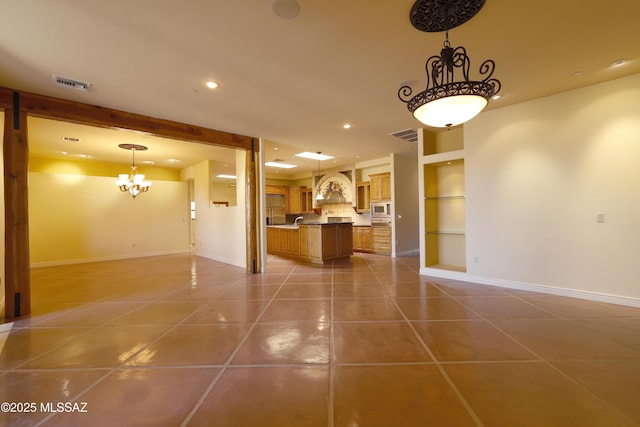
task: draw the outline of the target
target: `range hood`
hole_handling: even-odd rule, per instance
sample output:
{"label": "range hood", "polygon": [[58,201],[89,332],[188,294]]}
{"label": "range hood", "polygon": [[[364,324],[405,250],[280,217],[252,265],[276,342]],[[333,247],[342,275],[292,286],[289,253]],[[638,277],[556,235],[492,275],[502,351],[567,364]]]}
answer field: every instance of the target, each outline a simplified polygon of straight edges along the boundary
{"label": "range hood", "polygon": [[334,173],[334,174],[323,177],[318,184],[316,190],[316,194],[322,194],[323,199],[315,201],[318,205],[323,204],[352,203],[353,199],[352,184],[348,177],[341,173]]}

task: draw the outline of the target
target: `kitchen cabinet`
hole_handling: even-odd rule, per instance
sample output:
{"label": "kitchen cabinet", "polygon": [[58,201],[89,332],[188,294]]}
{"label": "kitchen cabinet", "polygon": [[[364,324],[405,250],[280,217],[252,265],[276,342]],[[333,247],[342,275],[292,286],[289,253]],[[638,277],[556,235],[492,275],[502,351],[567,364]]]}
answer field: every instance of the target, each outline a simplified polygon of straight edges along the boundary
{"label": "kitchen cabinet", "polygon": [[378,254],[391,255],[391,227],[385,226],[371,226],[372,232],[372,236],[373,252]]}
{"label": "kitchen cabinet", "polygon": [[324,223],[320,224],[301,224],[297,226],[267,226],[267,253],[289,256],[314,263],[324,263],[330,260],[348,258],[353,254],[353,235],[351,223]]}
{"label": "kitchen cabinet", "polygon": [[313,213],[313,191],[311,188],[303,187],[301,189],[301,213]]}
{"label": "kitchen cabinet", "polygon": [[370,182],[369,181],[365,182],[356,182],[356,211],[359,213],[370,212],[370,203],[371,199],[370,197],[371,193],[370,186]]}
{"label": "kitchen cabinet", "polygon": [[373,174],[369,175],[370,183],[370,198],[372,202],[381,201],[387,201],[391,200],[391,175],[389,171],[385,173]]}
{"label": "kitchen cabinet", "polygon": [[290,188],[287,186],[279,186],[267,185],[266,188],[266,194],[279,194],[284,195],[285,199],[285,210],[287,213],[290,212]]}
{"label": "kitchen cabinet", "polygon": [[353,226],[353,250],[360,252],[373,252],[372,231],[372,226]]}
{"label": "kitchen cabinet", "polygon": [[312,200],[312,189],[305,187],[307,186],[296,187],[292,186],[289,190],[289,211],[286,213],[295,214],[313,213]]}
{"label": "kitchen cabinet", "polygon": [[292,256],[298,256],[300,253],[298,230],[297,228],[271,226],[267,228],[267,244],[268,252]]}
{"label": "kitchen cabinet", "polygon": [[301,199],[301,187],[292,186],[289,190],[289,211],[286,213],[297,214],[302,212]]}

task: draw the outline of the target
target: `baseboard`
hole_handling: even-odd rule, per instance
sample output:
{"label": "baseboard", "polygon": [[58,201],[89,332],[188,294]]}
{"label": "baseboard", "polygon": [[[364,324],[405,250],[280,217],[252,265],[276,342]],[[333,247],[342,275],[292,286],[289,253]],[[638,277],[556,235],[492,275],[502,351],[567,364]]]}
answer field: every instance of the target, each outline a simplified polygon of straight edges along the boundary
{"label": "baseboard", "polygon": [[430,268],[420,268],[420,275],[456,280],[499,287],[568,297],[621,305],[636,307],[640,307],[640,298],[636,298],[574,289],[554,287],[544,285],[521,282],[471,275],[467,273],[454,271]]}
{"label": "baseboard", "polygon": [[237,259],[228,258],[200,251],[196,251],[194,255],[212,260],[239,267],[246,268],[246,266],[244,263],[240,263]]}
{"label": "baseboard", "polygon": [[75,259],[61,260],[31,263],[30,268],[38,268],[56,266],[79,264],[97,262],[120,260],[126,259],[139,258],[158,256],[180,254],[187,254],[191,252],[188,248],[183,250],[153,252],[133,254],[125,254],[91,258]]}
{"label": "baseboard", "polygon": [[419,248],[411,250],[400,252],[396,252],[396,257],[412,257],[419,256],[420,254],[420,250]]}

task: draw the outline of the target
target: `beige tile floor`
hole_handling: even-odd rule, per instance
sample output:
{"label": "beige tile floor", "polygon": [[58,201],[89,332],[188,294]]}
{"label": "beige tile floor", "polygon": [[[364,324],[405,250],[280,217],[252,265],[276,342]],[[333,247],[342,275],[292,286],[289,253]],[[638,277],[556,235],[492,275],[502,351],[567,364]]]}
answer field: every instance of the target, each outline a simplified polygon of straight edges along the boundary
{"label": "beige tile floor", "polygon": [[[447,426],[640,426],[640,309],[419,276],[417,259],[355,254],[350,264],[316,266],[270,256],[267,275],[247,275],[243,269],[188,255],[180,255],[36,269],[32,271],[33,316],[0,325],[0,402],[13,402],[13,412],[0,412],[0,426],[302,426],[370,427]],[[87,412],[57,412],[57,402],[68,403],[68,408]]]}

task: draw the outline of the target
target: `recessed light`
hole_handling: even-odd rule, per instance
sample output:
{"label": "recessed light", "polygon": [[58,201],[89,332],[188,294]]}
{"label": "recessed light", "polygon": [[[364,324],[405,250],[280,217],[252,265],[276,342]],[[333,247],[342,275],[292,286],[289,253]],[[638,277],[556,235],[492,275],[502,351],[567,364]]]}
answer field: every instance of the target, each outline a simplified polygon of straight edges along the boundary
{"label": "recessed light", "polygon": [[266,161],[265,166],[278,168],[287,169],[293,168],[297,167],[297,165],[293,165],[280,162],[267,162]]}
{"label": "recessed light", "polygon": [[612,67],[617,67],[626,64],[628,61],[625,59],[619,59],[614,61],[610,64],[611,66]]}
{"label": "recessed light", "polygon": [[65,151],[62,151],[61,153],[62,155],[66,155],[69,153]]}
{"label": "recessed light", "polygon": [[349,129],[353,126],[349,123],[345,123],[343,126],[344,129]]}
{"label": "recessed light", "polygon": [[220,84],[218,82],[214,81],[208,81],[207,83],[206,81],[206,86],[211,89],[216,89],[220,87]]}
{"label": "recessed light", "polygon": [[316,160],[326,160],[334,158],[334,156],[326,155],[320,153],[308,152],[304,152],[296,154],[293,156],[300,157]]}
{"label": "recessed light", "polygon": [[171,163],[176,163],[180,162],[180,160],[172,158],[166,160]]}

